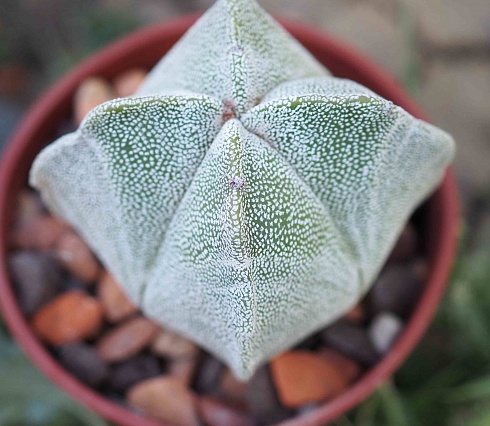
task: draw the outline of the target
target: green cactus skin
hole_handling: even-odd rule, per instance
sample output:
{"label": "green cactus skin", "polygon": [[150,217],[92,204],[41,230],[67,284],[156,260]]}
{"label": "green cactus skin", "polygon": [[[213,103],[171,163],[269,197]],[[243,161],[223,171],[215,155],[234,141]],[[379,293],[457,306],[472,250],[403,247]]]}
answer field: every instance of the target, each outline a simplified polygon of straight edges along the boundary
{"label": "green cactus skin", "polygon": [[41,152],[33,165],[30,182],[41,192],[50,209],[75,227],[142,310],[154,320],[191,338],[228,364],[238,378],[248,379],[259,365],[341,316],[365,294],[376,277],[409,215],[438,185],[455,149],[450,135],[416,118],[353,81],[334,78],[252,0],[219,0],[152,71],[135,97],[110,101],[92,110],[76,132],[63,137]]}

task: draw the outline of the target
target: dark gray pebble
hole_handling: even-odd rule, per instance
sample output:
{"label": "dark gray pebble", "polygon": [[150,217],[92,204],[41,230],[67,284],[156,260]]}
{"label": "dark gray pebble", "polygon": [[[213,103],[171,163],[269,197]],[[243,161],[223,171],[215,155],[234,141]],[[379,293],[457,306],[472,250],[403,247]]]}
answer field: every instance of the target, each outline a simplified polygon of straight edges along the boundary
{"label": "dark gray pebble", "polygon": [[320,336],[317,334],[313,334],[296,345],[295,345],[294,349],[299,350],[315,350],[318,348],[321,341]]}
{"label": "dark gray pebble", "polygon": [[27,316],[34,314],[37,310],[56,296],[61,289],[64,276],[64,272],[55,259],[49,254],[33,251],[21,251],[12,253],[9,257],[8,262],[9,271],[14,284],[20,307]]}
{"label": "dark gray pebble", "polygon": [[321,334],[323,342],[328,346],[341,352],[345,355],[354,359],[367,367],[371,367],[379,361],[379,355],[371,342],[365,329],[359,326],[353,324],[345,320],[339,320],[324,330]]}
{"label": "dark gray pebble", "polygon": [[101,359],[92,345],[81,342],[75,342],[57,347],[57,352],[60,363],[79,380],[92,387],[98,387],[108,376],[108,368],[105,362]]}
{"label": "dark gray pebble", "polygon": [[110,378],[110,382],[114,390],[123,393],[138,382],[158,376],[162,373],[159,362],[155,356],[148,354],[142,354],[112,367]]}
{"label": "dark gray pebble", "polygon": [[214,394],[218,391],[219,387],[219,381],[224,370],[224,364],[219,361],[215,358],[209,355],[206,355],[199,365],[197,375],[195,381],[195,389],[200,393],[210,394]]}
{"label": "dark gray pebble", "polygon": [[412,259],[417,256],[418,246],[418,236],[416,228],[413,224],[409,223],[405,227],[399,237],[389,257],[388,262],[401,262],[408,261]]}
{"label": "dark gray pebble", "polygon": [[368,307],[371,314],[387,311],[392,312],[405,319],[412,311],[421,293],[424,279],[424,275],[419,262],[411,262],[404,264],[398,264],[388,265],[381,274],[375,283],[368,296]]}
{"label": "dark gray pebble", "polygon": [[288,418],[292,415],[292,411],[282,406],[278,399],[270,373],[267,366],[260,367],[250,380],[247,388],[246,395],[248,409],[254,421],[261,425],[266,424],[270,424],[279,422]]}
{"label": "dark gray pebble", "polygon": [[64,282],[64,290],[67,291],[80,290],[86,292],[88,289],[88,284],[76,277],[70,275],[67,278]]}

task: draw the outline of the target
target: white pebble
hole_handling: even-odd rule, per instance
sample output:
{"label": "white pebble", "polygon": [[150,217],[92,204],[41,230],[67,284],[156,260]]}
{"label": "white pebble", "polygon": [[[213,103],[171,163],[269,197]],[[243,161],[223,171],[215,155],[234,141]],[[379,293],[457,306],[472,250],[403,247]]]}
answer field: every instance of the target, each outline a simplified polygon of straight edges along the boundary
{"label": "white pebble", "polygon": [[403,328],[403,321],[392,313],[385,312],[377,315],[372,321],[368,331],[369,336],[374,346],[379,353],[384,354],[388,352],[397,337]]}

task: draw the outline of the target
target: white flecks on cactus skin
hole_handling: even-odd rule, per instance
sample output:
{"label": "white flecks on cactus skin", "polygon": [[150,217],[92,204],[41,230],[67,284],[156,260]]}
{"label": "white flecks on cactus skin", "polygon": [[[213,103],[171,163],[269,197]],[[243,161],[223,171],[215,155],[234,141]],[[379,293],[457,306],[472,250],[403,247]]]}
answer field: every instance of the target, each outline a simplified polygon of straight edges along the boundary
{"label": "white flecks on cactus skin", "polygon": [[139,90],[138,95],[148,95],[172,93],[178,89],[195,93],[204,93],[224,101],[233,101],[238,116],[256,104],[258,99],[280,84],[295,79],[312,76],[324,76],[329,74],[308,52],[267,14],[260,7],[254,0],[219,0],[187,33],[151,72]]}
{"label": "white flecks on cactus skin", "polygon": [[252,0],[219,0],[156,67],[135,97],[111,101],[93,110],[76,131],[46,148],[37,158],[31,172],[31,183],[40,190],[49,207],[76,228],[148,316],[190,337],[227,363],[239,378],[249,378],[259,365],[345,313],[370,287],[410,213],[438,185],[455,148],[448,134],[413,117],[395,105],[354,82],[332,77]]}

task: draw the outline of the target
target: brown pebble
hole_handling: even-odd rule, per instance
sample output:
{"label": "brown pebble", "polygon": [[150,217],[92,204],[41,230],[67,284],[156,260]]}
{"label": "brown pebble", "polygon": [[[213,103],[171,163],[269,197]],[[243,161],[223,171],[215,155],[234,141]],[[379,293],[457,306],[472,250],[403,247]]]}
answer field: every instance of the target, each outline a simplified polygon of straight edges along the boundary
{"label": "brown pebble", "polygon": [[344,315],[344,318],[354,323],[359,324],[363,322],[365,320],[366,314],[364,306],[360,303],[356,305]]}
{"label": "brown pebble", "polygon": [[187,359],[183,359],[171,361],[168,366],[169,374],[175,377],[180,379],[184,383],[190,386],[194,378],[195,373],[197,369],[197,358],[189,358]]}
{"label": "brown pebble", "polygon": [[253,424],[251,420],[246,417],[242,412],[236,410],[214,398],[206,397],[201,397],[199,401],[199,412],[206,425],[213,426],[250,426]]}
{"label": "brown pebble", "polygon": [[36,333],[43,339],[49,343],[56,345],[73,342],[90,338],[96,336],[99,332],[102,326],[103,320],[103,310],[99,301],[81,291],[70,291],[59,296],[39,310],[32,319],[32,326]]}
{"label": "brown pebble", "polygon": [[270,365],[273,379],[278,393],[279,398],[284,405],[290,408],[297,408],[307,404],[321,401],[338,395],[344,391],[348,385],[348,381],[345,375],[326,359],[312,352],[300,351],[290,351],[272,360]]}
{"label": "brown pebble", "polygon": [[126,319],[135,314],[138,310],[138,309],[127,296],[112,274],[104,271],[99,280],[97,288],[97,295],[103,306],[106,318],[109,322],[116,323]]}
{"label": "brown pebble", "polygon": [[13,230],[10,236],[10,242],[13,247],[24,249],[35,249],[45,251],[52,250],[60,239],[69,229],[68,225],[60,220],[48,214],[43,214],[39,216],[34,216],[29,220],[21,221]]}
{"label": "brown pebble", "polygon": [[15,222],[19,225],[36,217],[40,216],[45,213],[45,209],[42,202],[40,197],[37,193],[30,190],[24,189],[19,192],[17,199],[17,203],[15,212],[14,216]]}
{"label": "brown pebble", "polygon": [[197,346],[191,341],[182,336],[167,329],[162,329],[153,342],[151,348],[153,352],[161,356],[172,359],[191,358],[197,356],[199,350]]}
{"label": "brown pebble", "polygon": [[143,69],[138,68],[134,68],[119,74],[113,81],[114,92],[117,97],[125,97],[132,96],[136,91],[147,76],[147,71]]}
{"label": "brown pebble", "polygon": [[197,412],[197,396],[191,391],[178,379],[168,376],[162,376],[141,382],[130,389],[127,394],[127,401],[130,406],[143,411],[146,415],[181,426],[199,426],[200,423]]}
{"label": "brown pebble", "polygon": [[91,77],[84,80],[79,86],[74,97],[74,115],[77,126],[81,123],[85,117],[92,109],[101,104],[114,98],[114,94],[110,85],[106,80],[98,77]]}
{"label": "brown pebble", "polygon": [[246,396],[248,384],[248,382],[241,381],[235,378],[233,374],[230,369],[226,369],[221,377],[220,384],[220,390],[226,400],[238,404],[244,404],[246,400]]}
{"label": "brown pebble", "polygon": [[105,361],[112,362],[116,362],[125,360],[136,354],[149,345],[158,331],[159,327],[154,323],[148,319],[143,317],[137,317],[127,321],[105,333],[100,339],[97,344],[97,349],[99,354]]}
{"label": "brown pebble", "polygon": [[353,382],[355,380],[360,376],[362,369],[361,365],[354,360],[348,357],[337,351],[330,348],[322,348],[319,353],[320,356],[326,359],[340,371],[342,371],[349,383]]}
{"label": "brown pebble", "polygon": [[59,239],[56,245],[55,252],[57,257],[65,268],[76,277],[86,283],[92,283],[97,280],[102,270],[101,266],[89,248],[79,236],[72,232],[65,232]]}

